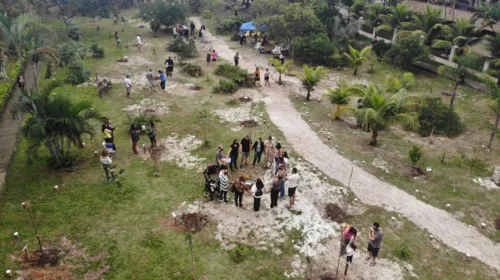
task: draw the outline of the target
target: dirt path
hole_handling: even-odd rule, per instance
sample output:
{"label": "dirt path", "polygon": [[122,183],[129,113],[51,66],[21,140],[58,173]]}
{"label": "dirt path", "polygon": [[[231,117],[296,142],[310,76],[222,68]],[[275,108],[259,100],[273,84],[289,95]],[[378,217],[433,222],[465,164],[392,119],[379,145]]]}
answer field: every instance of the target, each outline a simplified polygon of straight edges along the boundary
{"label": "dirt path", "polygon": [[[295,109],[289,98],[285,98],[291,90],[273,84],[271,87],[262,89],[268,94],[265,100],[271,120],[277,125],[287,138],[287,142],[292,144],[294,150],[304,158],[330,177],[347,185],[351,168],[355,168],[351,183],[351,189],[360,200],[366,204],[380,206],[388,210],[399,212],[420,227],[427,230],[444,243],[460,252],[470,255],[495,268],[500,270],[500,244],[495,244],[475,229],[455,219],[447,212],[429,205],[392,185],[381,180],[357,166],[347,159],[338,154],[336,150],[325,145]],[[208,34],[209,46],[213,46],[221,57],[232,62],[235,53],[223,39]],[[260,65],[266,65],[264,58],[252,58],[250,62],[246,57],[240,57],[240,66],[250,72],[254,71],[256,62]],[[284,77],[284,79],[297,86],[298,82],[295,78]],[[197,26],[201,26],[199,18],[192,18]]]}
{"label": "dirt path", "polygon": [[[18,132],[23,122],[23,118],[19,117],[14,120],[11,111],[17,101],[13,93],[8,99],[3,110],[0,121],[0,143],[3,143],[0,146],[0,198],[3,189],[8,168],[17,144],[17,138]],[[33,78],[31,65],[28,65],[24,73],[27,88],[32,88],[33,84]]]}

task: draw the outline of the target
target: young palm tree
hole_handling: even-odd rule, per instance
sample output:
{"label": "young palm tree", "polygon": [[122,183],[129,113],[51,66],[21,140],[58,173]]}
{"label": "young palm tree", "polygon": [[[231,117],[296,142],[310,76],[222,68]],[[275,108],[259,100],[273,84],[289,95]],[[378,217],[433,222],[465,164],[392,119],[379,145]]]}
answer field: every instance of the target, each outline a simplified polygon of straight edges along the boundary
{"label": "young palm tree", "polygon": [[438,24],[434,27],[438,30],[438,37],[442,39],[437,39],[433,40],[432,44],[432,48],[441,49],[451,49],[454,45],[459,47],[459,51],[464,51],[465,48],[475,45],[481,41],[483,35],[481,31],[476,27],[474,23],[467,19],[459,18],[451,26],[443,24]]}
{"label": "young palm tree", "polygon": [[436,38],[437,34],[436,25],[444,22],[444,20],[441,16],[441,9],[437,8],[433,8],[427,3],[425,10],[414,15],[412,17],[411,21],[401,23],[401,29],[400,36],[405,36],[412,33],[418,32],[425,36],[425,43],[428,44],[434,39]]}
{"label": "young palm tree", "polygon": [[407,4],[402,3],[390,8],[388,13],[379,15],[379,19],[384,23],[376,28],[376,32],[383,31],[392,32],[401,25],[401,23],[409,21],[411,18],[412,12],[411,8]]}
{"label": "young palm tree", "polygon": [[365,130],[372,129],[372,134],[370,144],[372,146],[376,146],[378,139],[378,133],[382,130],[394,125],[401,125],[414,129],[418,128],[418,117],[415,111],[415,105],[420,101],[417,97],[400,93],[387,97],[385,96],[383,91],[371,84],[368,88],[358,88],[351,90],[363,95],[364,99],[364,103],[365,107],[356,111],[356,115],[359,119],[362,126]]}
{"label": "young palm tree", "polygon": [[[29,95],[24,95],[21,99],[20,110],[26,113],[30,114],[22,129],[22,133],[28,140],[28,146],[27,153],[30,160],[36,157],[37,153],[41,146],[45,146],[48,150],[56,166],[63,167],[71,165],[70,151],[72,144],[81,147],[83,142],[82,135],[88,135],[93,136],[94,132],[89,120],[98,118],[99,114],[92,106],[90,102],[85,101],[77,103],[73,103],[69,97],[63,94],[57,95],[41,94],[36,92]],[[32,108],[34,103],[37,110]]]}
{"label": "young palm tree", "polygon": [[303,73],[297,73],[298,78],[301,80],[302,84],[306,90],[307,92],[306,100],[309,101],[310,99],[310,92],[314,90],[314,88],[323,78],[327,76],[327,71],[323,66],[311,67],[310,67],[305,64],[303,66]]}
{"label": "young palm tree", "polygon": [[294,62],[291,60],[286,61],[283,65],[281,62],[281,60],[274,58],[269,60],[270,63],[275,66],[276,71],[279,73],[279,79],[278,83],[281,85],[282,84],[282,80],[281,78],[282,74],[288,71],[292,66]]}
{"label": "young palm tree", "polygon": [[490,27],[493,32],[494,30],[493,26],[497,23],[498,19],[494,16],[495,12],[496,14],[500,8],[500,7],[499,5],[487,4],[482,3],[479,7],[474,8],[473,15],[471,21],[474,23],[481,19],[482,20],[480,29],[482,29],[489,26]]}
{"label": "young palm tree", "polygon": [[388,92],[392,93],[396,93],[403,89],[406,90],[410,89],[410,88],[416,84],[416,80],[412,72],[405,72],[401,77],[401,78],[391,75],[388,76],[384,84],[384,89]]}
{"label": "young palm tree", "polygon": [[452,79],[454,83],[454,88],[452,92],[452,96],[450,102],[450,107],[453,107],[454,101],[456,97],[456,92],[459,84],[464,81],[467,72],[467,68],[470,64],[470,57],[466,55],[458,58],[456,67],[445,65],[439,66],[438,71],[439,75],[448,77]]}
{"label": "young palm tree", "polygon": [[357,75],[358,68],[361,67],[364,60],[367,60],[371,53],[372,47],[373,46],[369,46],[365,47],[360,51],[356,50],[356,49],[349,45],[348,47],[349,49],[349,53],[344,53],[344,56],[348,58],[351,62],[354,68],[354,72],[353,75]]}
{"label": "young palm tree", "polygon": [[353,109],[346,106],[345,105],[349,104],[350,98],[353,94],[350,90],[350,85],[344,80],[340,80],[338,86],[337,90],[327,89],[328,93],[327,95],[331,102],[334,106],[332,113],[332,118],[337,119],[341,116],[354,112]]}

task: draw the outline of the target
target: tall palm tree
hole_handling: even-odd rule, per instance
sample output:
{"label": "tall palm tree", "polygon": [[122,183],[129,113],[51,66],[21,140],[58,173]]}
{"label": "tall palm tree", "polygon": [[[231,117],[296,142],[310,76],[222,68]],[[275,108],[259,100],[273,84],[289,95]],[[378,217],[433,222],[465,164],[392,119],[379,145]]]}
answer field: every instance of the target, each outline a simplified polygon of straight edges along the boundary
{"label": "tall palm tree", "polygon": [[459,57],[456,64],[456,67],[445,65],[439,66],[438,71],[439,75],[448,77],[454,81],[454,87],[450,101],[450,107],[453,107],[454,102],[456,95],[457,89],[459,84],[464,81],[468,66],[470,66],[471,62],[471,58],[466,55],[465,56]]}
{"label": "tall palm tree", "polygon": [[279,73],[279,79],[278,83],[281,85],[282,84],[282,80],[281,78],[283,73],[289,71],[293,64],[294,63],[293,60],[289,60],[287,61],[283,64],[282,65],[281,60],[274,58],[269,60],[270,63],[275,66],[276,71]]}
{"label": "tall palm tree", "polygon": [[401,23],[409,21],[411,18],[412,12],[411,8],[407,5],[402,3],[390,8],[388,13],[379,15],[379,19],[384,23],[379,26],[376,29],[377,32],[382,31],[392,32],[401,25]]}
{"label": "tall palm tree", "polygon": [[[94,110],[91,103],[87,101],[77,103],[73,103],[69,97],[63,94],[57,95],[51,95],[44,93],[33,92],[30,96],[26,95],[21,99],[20,109],[25,113],[30,114],[22,129],[22,133],[28,140],[28,145],[27,153],[30,160],[37,156],[37,153],[41,146],[45,146],[49,152],[56,166],[61,167],[71,165],[71,161],[70,152],[73,145],[81,147],[83,142],[82,135],[88,135],[93,136],[94,132],[93,127],[88,120],[98,118],[99,114],[96,110]],[[36,104],[37,110],[33,110],[32,104]]]}
{"label": "tall palm tree", "polygon": [[353,75],[357,75],[358,68],[361,67],[364,60],[367,60],[371,53],[372,47],[373,46],[369,46],[365,47],[360,51],[356,50],[356,49],[349,45],[348,44],[349,52],[350,53],[344,53],[344,56],[350,60],[354,68],[354,72]]}
{"label": "tall palm tree", "polygon": [[418,117],[415,112],[415,104],[419,102],[418,98],[412,95],[408,95],[401,92],[389,97],[385,96],[383,91],[371,84],[368,88],[357,88],[356,91],[364,97],[364,103],[365,107],[356,111],[356,115],[359,119],[362,126],[365,130],[372,129],[372,134],[370,144],[372,146],[376,146],[378,139],[378,133],[382,130],[394,125],[401,125],[415,129],[418,127]]}
{"label": "tall palm tree", "polygon": [[405,31],[400,32],[400,36],[405,36],[406,34],[418,32],[425,36],[425,43],[428,44],[434,39],[437,34],[436,25],[439,24],[444,23],[444,20],[441,16],[441,8],[433,8],[427,3],[425,10],[416,14],[412,15],[411,21],[401,23],[401,29]]}
{"label": "tall palm tree", "polygon": [[481,41],[483,35],[481,31],[477,28],[473,22],[467,19],[459,18],[454,22],[451,26],[443,24],[438,24],[434,27],[438,30],[439,35],[437,36],[441,39],[435,39],[432,43],[432,48],[441,49],[450,49],[454,46],[458,46],[460,51],[464,51],[465,48],[475,45]]}
{"label": "tall palm tree", "polygon": [[304,88],[306,89],[307,93],[306,100],[309,101],[310,99],[310,92],[314,90],[315,86],[317,86],[322,79],[327,76],[328,72],[323,66],[311,67],[310,67],[305,64],[303,66],[303,72],[301,73],[297,73],[298,78],[300,79]]}
{"label": "tall palm tree", "polygon": [[350,89],[350,85],[344,80],[340,80],[337,89],[333,90],[331,89],[327,89],[328,93],[327,95],[331,102],[334,106],[334,110],[332,112],[332,118],[337,119],[341,116],[347,114],[352,113],[353,109],[345,105],[349,105],[350,97],[354,94]]}

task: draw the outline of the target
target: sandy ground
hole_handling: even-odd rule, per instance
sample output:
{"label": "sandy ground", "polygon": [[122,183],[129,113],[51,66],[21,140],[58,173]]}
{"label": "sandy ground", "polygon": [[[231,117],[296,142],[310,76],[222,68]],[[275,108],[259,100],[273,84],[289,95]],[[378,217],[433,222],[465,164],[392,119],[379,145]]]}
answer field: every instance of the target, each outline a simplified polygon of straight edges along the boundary
{"label": "sandy ground", "polygon": [[[420,227],[427,230],[444,243],[460,252],[470,255],[495,268],[500,270],[500,244],[494,243],[474,228],[455,219],[450,213],[426,204],[415,197],[377,178],[338,154],[336,150],[325,145],[311,128],[302,118],[289,99],[283,97],[300,88],[300,83],[296,78],[284,76],[287,87],[281,87],[274,83],[265,90],[268,94],[265,100],[271,120],[280,128],[295,151],[330,177],[346,184],[352,167],[354,171],[351,183],[352,190],[361,201],[366,204],[381,206],[391,211],[399,212]],[[223,39],[215,37],[209,33],[207,49],[215,47],[220,57],[232,62],[235,53]],[[240,67],[247,69],[249,72],[253,72],[256,64],[265,64],[265,57],[250,57],[240,56]],[[199,18],[191,18],[197,26],[201,25]],[[270,68],[274,77],[279,76]]]}

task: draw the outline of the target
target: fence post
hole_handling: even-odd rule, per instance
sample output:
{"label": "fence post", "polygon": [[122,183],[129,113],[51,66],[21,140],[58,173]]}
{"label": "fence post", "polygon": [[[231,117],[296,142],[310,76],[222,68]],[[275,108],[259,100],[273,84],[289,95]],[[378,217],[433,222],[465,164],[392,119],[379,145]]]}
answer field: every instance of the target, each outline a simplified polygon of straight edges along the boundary
{"label": "fence post", "polygon": [[487,72],[489,70],[491,61],[489,58],[485,60],[483,67],[482,72]]}
{"label": "fence post", "polygon": [[458,48],[458,46],[454,45],[451,50],[448,61],[453,63],[455,61],[453,61],[455,54],[456,56],[456,51]]}

